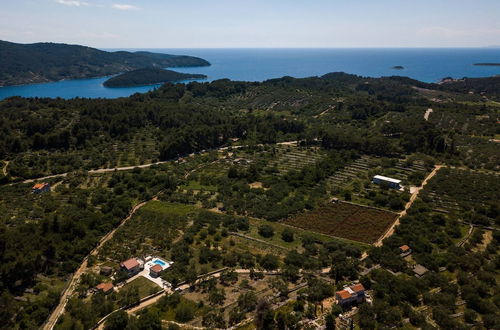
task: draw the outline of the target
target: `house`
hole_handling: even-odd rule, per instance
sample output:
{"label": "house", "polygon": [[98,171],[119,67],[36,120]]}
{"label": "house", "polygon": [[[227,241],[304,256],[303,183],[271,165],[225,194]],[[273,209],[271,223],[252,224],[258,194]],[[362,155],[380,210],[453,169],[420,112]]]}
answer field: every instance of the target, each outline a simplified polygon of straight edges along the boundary
{"label": "house", "polygon": [[101,292],[105,294],[109,294],[109,293],[113,292],[113,284],[108,282],[109,283],[101,283],[98,285],[97,285],[96,289]]}
{"label": "house", "polygon": [[340,291],[337,291],[335,295],[338,303],[344,308],[348,308],[355,304],[362,303],[365,299],[365,289],[362,284],[356,284],[349,287],[347,287]]}
{"label": "house", "polygon": [[399,247],[399,251],[401,256],[404,257],[412,253],[412,252],[411,248],[407,245],[403,245]]}
{"label": "house", "polygon": [[376,184],[380,184],[378,185],[384,184],[394,189],[402,189],[401,182],[401,180],[391,178],[379,175],[375,175],[372,180],[373,183]]}
{"label": "house", "polygon": [[414,266],[413,271],[415,274],[415,276],[419,278],[426,274],[429,270],[425,267],[419,264],[418,264]]}
{"label": "house", "polygon": [[151,267],[150,268],[150,275],[153,277],[159,277],[161,272],[163,269],[160,265],[156,264]]}
{"label": "house", "polygon": [[32,188],[32,192],[37,194],[45,192],[50,192],[50,189],[51,187],[49,183],[36,183]]}
{"label": "house", "polygon": [[141,268],[141,262],[140,264],[137,258],[132,258],[125,261],[120,264],[120,267],[124,270],[130,275],[128,276],[132,276],[140,272]]}

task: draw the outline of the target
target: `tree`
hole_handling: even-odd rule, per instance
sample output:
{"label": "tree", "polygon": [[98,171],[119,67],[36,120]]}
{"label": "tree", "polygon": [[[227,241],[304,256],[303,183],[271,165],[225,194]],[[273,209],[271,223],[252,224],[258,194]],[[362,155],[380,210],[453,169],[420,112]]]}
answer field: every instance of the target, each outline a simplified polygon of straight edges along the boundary
{"label": "tree", "polygon": [[325,322],[326,330],[335,330],[336,328],[336,323],[335,316],[331,313],[330,313],[325,316]]}
{"label": "tree", "polygon": [[270,225],[265,224],[260,226],[259,225],[258,231],[259,235],[263,236],[261,237],[269,238],[273,236],[274,234],[274,228]]}
{"label": "tree", "polygon": [[126,328],[128,323],[128,315],[125,311],[121,310],[118,310],[118,311],[114,313],[109,316],[105,323],[105,330],[121,330]]}
{"label": "tree", "polygon": [[211,311],[204,315],[202,320],[202,324],[204,327],[215,328],[226,328],[226,323],[224,319],[224,316],[222,311],[218,309]]}
{"label": "tree", "polygon": [[246,312],[250,312],[254,310],[257,304],[257,297],[254,291],[250,291],[240,295],[238,298],[238,306],[241,311]]}
{"label": "tree", "polygon": [[279,265],[279,259],[275,256],[271,254],[266,254],[268,255],[263,256],[260,261],[260,265],[265,269],[269,271],[278,269]]}
{"label": "tree", "polygon": [[224,302],[226,298],[225,295],[225,290],[223,289],[212,288],[214,289],[210,290],[208,299],[211,305],[222,305]]}
{"label": "tree", "polygon": [[266,300],[260,300],[257,305],[256,311],[256,315],[254,321],[255,325],[258,330],[262,330],[273,329],[274,325],[274,316],[269,304]]}
{"label": "tree", "polygon": [[139,330],[160,330],[162,329],[162,325],[161,320],[159,316],[155,311],[151,310],[149,310],[149,311],[139,317],[139,322],[137,323],[138,327]]}
{"label": "tree", "polygon": [[294,232],[290,228],[286,228],[282,231],[281,236],[282,240],[286,242],[293,242],[294,240]]}
{"label": "tree", "polygon": [[195,314],[194,306],[184,301],[182,301],[177,307],[175,311],[175,319],[176,321],[184,323],[190,321],[194,318]]}

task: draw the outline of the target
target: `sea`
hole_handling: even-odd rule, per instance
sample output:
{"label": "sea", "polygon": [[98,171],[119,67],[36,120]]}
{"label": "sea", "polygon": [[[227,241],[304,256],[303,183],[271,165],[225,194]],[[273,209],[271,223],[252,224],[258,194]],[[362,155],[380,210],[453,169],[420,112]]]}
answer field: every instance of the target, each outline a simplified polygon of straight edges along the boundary
{"label": "sea", "polygon": [[[179,55],[189,55],[204,58],[212,64],[207,67],[189,67],[172,69],[180,72],[205,74],[208,78],[200,81],[211,81],[225,78],[242,81],[259,81],[286,76],[290,76],[298,78],[324,75],[331,72],[344,72],[363,76],[376,77],[397,75],[410,77],[425,82],[437,82],[446,77],[458,78],[469,77],[483,77],[500,75],[500,66],[474,66],[474,63],[500,63],[500,48],[434,48],[334,49],[270,49],[179,49],[104,49],[108,51],[124,50],[131,51],[147,51]],[[159,85],[125,88],[105,88],[102,83],[110,77],[69,80],[56,82],[15,86],[0,87],[0,100],[12,96],[35,97],[58,97],[66,99],[78,97],[83,98],[112,98],[125,97],[135,93],[142,93],[159,87]],[[402,70],[393,69],[396,66],[403,66]]]}

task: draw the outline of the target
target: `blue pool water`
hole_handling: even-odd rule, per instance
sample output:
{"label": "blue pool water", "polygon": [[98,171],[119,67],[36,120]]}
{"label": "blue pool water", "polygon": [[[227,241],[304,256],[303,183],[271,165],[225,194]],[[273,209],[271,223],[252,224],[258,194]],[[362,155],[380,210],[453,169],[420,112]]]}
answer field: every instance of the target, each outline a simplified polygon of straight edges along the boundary
{"label": "blue pool water", "polygon": [[161,266],[165,266],[167,264],[161,260],[157,259],[156,259],[152,262],[155,264],[157,264]]}
{"label": "blue pool water", "polygon": [[[488,66],[474,66],[473,63],[486,62],[500,62],[500,48],[436,49],[413,49],[141,49],[156,52],[174,54],[183,54],[202,57],[213,64],[208,67],[175,68],[174,70],[189,73],[200,73],[208,76],[208,81],[224,78],[247,81],[258,81],[285,76],[302,77],[321,75],[331,72],[341,71],[358,75],[375,77],[395,75],[406,76],[426,82],[436,82],[445,77],[461,78],[465,77],[482,77],[500,74],[500,67]],[[0,87],[0,99],[16,95],[28,97],[54,97],[71,98],[75,97],[96,98],[114,98],[128,96],[137,92],[146,92],[160,85],[125,88],[106,88],[102,84],[107,78],[69,80],[51,83],[19,86]],[[394,70],[393,66],[403,66],[404,70]]]}

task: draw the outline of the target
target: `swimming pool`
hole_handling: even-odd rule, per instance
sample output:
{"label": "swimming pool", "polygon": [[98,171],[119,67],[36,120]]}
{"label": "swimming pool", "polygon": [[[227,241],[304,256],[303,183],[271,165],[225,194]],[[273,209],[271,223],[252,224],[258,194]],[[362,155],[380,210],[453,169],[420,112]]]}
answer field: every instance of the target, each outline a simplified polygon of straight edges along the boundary
{"label": "swimming pool", "polygon": [[154,262],[152,263],[160,265],[161,266],[165,266],[166,264],[165,262],[159,259],[156,259],[152,261]]}

